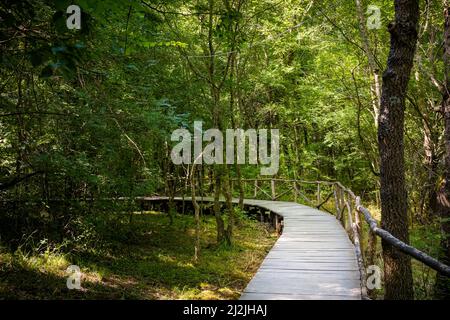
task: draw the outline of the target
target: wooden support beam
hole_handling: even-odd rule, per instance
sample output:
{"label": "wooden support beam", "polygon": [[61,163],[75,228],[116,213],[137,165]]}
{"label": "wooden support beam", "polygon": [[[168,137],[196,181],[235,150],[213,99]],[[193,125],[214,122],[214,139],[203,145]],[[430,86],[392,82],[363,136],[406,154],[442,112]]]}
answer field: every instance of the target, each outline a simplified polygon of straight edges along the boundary
{"label": "wooden support beam", "polygon": [[271,195],[272,201],[275,201],[276,199],[276,186],[275,181],[273,178],[271,181]]}
{"label": "wooden support beam", "polygon": [[[353,227],[352,209],[352,207],[350,195],[348,195],[346,201],[345,201],[347,209],[348,215],[348,227],[349,229]],[[346,230],[349,231],[351,230]],[[353,238],[352,240],[354,240]]]}
{"label": "wooden support beam", "polygon": [[[355,251],[357,259],[358,266],[360,274],[361,292],[362,299],[368,299],[367,289],[366,284],[366,274],[363,257],[362,254],[361,245],[357,224],[355,223],[352,224],[353,238],[353,242],[355,247]],[[348,215],[351,216],[351,214]]]}
{"label": "wooden support beam", "polygon": [[317,204],[319,205],[321,202],[321,191],[320,182],[318,182],[317,185]]}
{"label": "wooden support beam", "polygon": [[279,233],[279,229],[278,222],[279,224],[278,220],[278,216],[279,215],[275,214],[275,226],[274,226],[277,233]]}
{"label": "wooden support beam", "polygon": [[338,188],[340,188],[336,185],[334,185],[333,190],[335,202],[336,213],[336,217],[339,221],[340,220],[340,216],[341,214],[339,204],[339,197],[338,199],[339,193]]}
{"label": "wooden support beam", "polygon": [[295,180],[293,183],[294,198],[294,202],[297,202],[298,200],[298,192],[297,183]]}
{"label": "wooden support beam", "polygon": [[343,188],[341,188],[343,187],[339,188],[340,194],[339,198],[340,200],[341,219],[340,221],[341,221],[342,226],[346,229],[345,211],[346,207],[345,200],[345,192]]}

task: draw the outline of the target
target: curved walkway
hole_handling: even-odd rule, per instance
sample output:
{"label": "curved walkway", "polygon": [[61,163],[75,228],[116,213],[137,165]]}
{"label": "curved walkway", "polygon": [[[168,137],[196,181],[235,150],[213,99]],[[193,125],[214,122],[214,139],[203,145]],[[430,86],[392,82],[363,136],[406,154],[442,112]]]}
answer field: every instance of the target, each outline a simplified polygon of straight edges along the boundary
{"label": "curved walkway", "polygon": [[245,200],[245,204],[259,206],[284,217],[284,224],[283,233],[277,241],[265,259],[257,272],[242,294],[241,299],[246,300],[264,300],[287,299],[302,300],[306,299],[353,300],[361,299],[361,288],[360,275],[354,246],[349,239],[346,232],[334,216],[310,207],[291,202],[252,200]]}
{"label": "curved walkway", "polygon": [[[307,299],[312,300],[361,300],[361,282],[354,245],[350,241],[345,230],[339,223],[334,216],[310,207],[291,202],[257,200],[245,199],[245,205],[260,207],[282,216],[284,225],[282,234],[268,254],[255,275],[244,291],[241,297],[242,300],[275,300],[280,299],[303,300]],[[203,201],[212,202],[212,198],[204,198]],[[144,200],[152,200],[156,198],[140,198]],[[166,196],[157,200],[167,200]],[[175,198],[177,202],[183,198]],[[233,202],[239,202],[235,198]]]}

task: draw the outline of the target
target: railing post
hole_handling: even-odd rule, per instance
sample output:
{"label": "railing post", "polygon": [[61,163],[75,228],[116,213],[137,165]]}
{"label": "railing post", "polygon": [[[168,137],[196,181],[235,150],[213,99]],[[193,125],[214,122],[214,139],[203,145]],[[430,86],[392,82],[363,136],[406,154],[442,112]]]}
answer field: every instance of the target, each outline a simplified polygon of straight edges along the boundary
{"label": "railing post", "polygon": [[334,190],[333,190],[335,201],[336,213],[336,217],[339,221],[341,213],[340,211],[338,195],[338,188],[339,188],[337,184],[334,184]]}
{"label": "railing post", "polygon": [[[353,228],[352,208],[350,194],[347,193],[347,198],[345,202],[346,206],[347,206],[348,216],[348,227],[349,229]],[[354,238],[353,240],[355,240]]]}
{"label": "railing post", "polygon": [[258,189],[258,179],[255,179],[254,184],[254,199],[258,198],[257,197]]}
{"label": "railing post", "polygon": [[298,198],[298,191],[297,186],[297,182],[296,179],[293,183],[294,197],[294,202],[297,202]]}
{"label": "railing post", "polygon": [[321,194],[320,196],[321,191],[320,182],[317,182],[317,205],[320,205],[321,201]]}
{"label": "railing post", "polygon": [[271,179],[271,193],[272,201],[275,201],[276,199],[276,187],[275,180],[273,179]]}
{"label": "railing post", "polygon": [[[242,185],[243,198],[245,198],[246,188],[246,180],[241,180],[240,183],[242,183],[241,187]],[[239,181],[238,182],[239,184]]]}
{"label": "railing post", "polygon": [[360,214],[363,214],[360,210],[360,197],[355,197],[355,222],[353,226],[353,231],[355,235],[355,241],[354,241],[356,252],[358,264],[360,270],[361,282],[361,293],[363,299],[370,299],[369,297],[366,282],[367,284],[367,278],[365,266],[364,261],[363,247],[362,243],[363,228],[361,222]]}
{"label": "railing post", "polygon": [[357,228],[356,223],[352,225],[353,235],[353,241],[357,258],[358,266],[360,273],[361,289],[361,293],[362,297],[364,300],[368,298],[366,282],[366,272],[363,257],[362,255],[361,244]]}
{"label": "railing post", "polygon": [[[355,222],[357,229],[357,230],[359,233],[359,240],[362,245],[363,242],[364,244],[364,230],[361,221],[361,216],[360,218],[361,213],[359,211],[357,207],[357,205],[355,202],[355,208],[354,212],[355,216]],[[361,244],[361,252],[361,253],[364,259],[365,254],[362,249],[363,249]]]}
{"label": "railing post", "polygon": [[341,213],[340,217],[341,223],[344,227],[345,229],[345,197],[344,199],[345,194],[343,189],[341,188],[339,188],[340,197],[339,195],[340,203],[340,207]]}

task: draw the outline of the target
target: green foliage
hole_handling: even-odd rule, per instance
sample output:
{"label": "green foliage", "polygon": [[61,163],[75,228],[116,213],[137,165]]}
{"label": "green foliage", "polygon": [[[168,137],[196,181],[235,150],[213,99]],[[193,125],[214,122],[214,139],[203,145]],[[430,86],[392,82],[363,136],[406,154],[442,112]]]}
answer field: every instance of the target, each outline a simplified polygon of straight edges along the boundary
{"label": "green foliage", "polygon": [[[369,200],[374,200],[378,187],[377,110],[373,75],[368,64],[368,54],[363,47],[354,1],[329,2],[304,0],[188,1],[131,0],[75,1],[82,9],[82,30],[69,30],[66,26],[68,0],[4,0],[0,6],[0,241],[14,251],[20,247],[24,254],[37,247],[43,238],[51,246],[65,245],[66,238],[75,237],[87,247],[93,245],[97,229],[106,236],[109,222],[121,230],[116,243],[135,241],[139,236],[133,226],[123,230],[120,220],[93,221],[96,214],[132,212],[133,204],[115,198],[167,193],[168,177],[180,178],[186,176],[187,168],[170,166],[171,131],[181,127],[192,130],[194,120],[204,120],[204,129],[218,125],[223,129],[237,127],[246,129],[279,128],[281,133],[279,178],[338,180]],[[444,65],[441,58],[442,28],[442,10],[439,2],[422,3],[425,14],[421,24],[418,52],[409,88],[405,124],[405,151],[406,175],[412,221],[430,225],[435,219],[431,201],[443,169],[440,159],[443,153],[441,114],[435,112],[442,95],[430,79],[430,75],[442,83]],[[368,31],[368,41],[381,76],[389,49],[389,33],[386,27],[394,15],[393,1],[379,0],[374,2],[362,1],[365,9],[368,4],[379,5],[382,13],[382,29]],[[256,178],[260,168],[242,164],[240,171],[242,178]],[[214,168],[203,168],[204,177],[211,178]],[[245,215],[236,210],[237,220],[246,222]],[[230,176],[237,177],[236,167],[230,165]],[[420,247],[425,244],[413,235],[413,242]],[[429,289],[421,289],[425,297]]]}

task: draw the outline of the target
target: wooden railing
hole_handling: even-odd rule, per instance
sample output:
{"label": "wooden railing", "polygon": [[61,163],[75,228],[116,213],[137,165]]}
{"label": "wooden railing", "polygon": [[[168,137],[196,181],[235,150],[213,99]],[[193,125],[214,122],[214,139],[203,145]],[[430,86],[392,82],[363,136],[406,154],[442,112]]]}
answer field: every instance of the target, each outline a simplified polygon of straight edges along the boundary
{"label": "wooden railing", "polygon": [[[396,238],[389,232],[379,227],[377,222],[373,217],[368,209],[361,204],[361,199],[339,182],[321,181],[307,181],[292,179],[261,179],[232,179],[231,183],[233,196],[243,194],[235,189],[240,186],[244,192],[244,198],[265,199],[275,201],[289,201],[300,202],[335,215],[348,234],[355,247],[355,251],[361,276],[363,299],[368,297],[366,285],[366,266],[374,265],[376,252],[377,236],[399,250],[444,275],[450,277],[450,267],[425,253]],[[214,181],[205,179],[200,190],[200,196],[209,196]],[[362,221],[367,222],[369,234],[365,235]],[[367,249],[364,253],[362,242],[367,235]],[[182,189],[184,195],[189,196],[188,189],[183,188],[176,191],[177,194]],[[330,204],[330,200],[333,196],[334,203]],[[334,207],[334,212],[330,211],[330,207]]]}

